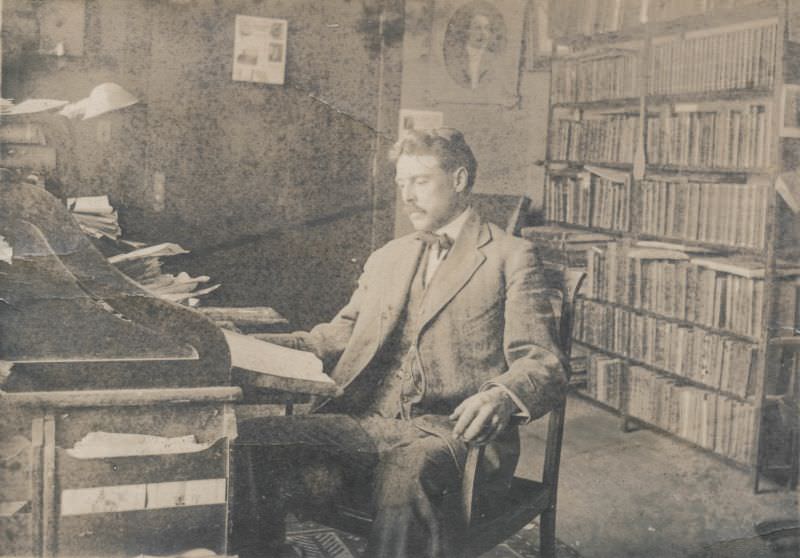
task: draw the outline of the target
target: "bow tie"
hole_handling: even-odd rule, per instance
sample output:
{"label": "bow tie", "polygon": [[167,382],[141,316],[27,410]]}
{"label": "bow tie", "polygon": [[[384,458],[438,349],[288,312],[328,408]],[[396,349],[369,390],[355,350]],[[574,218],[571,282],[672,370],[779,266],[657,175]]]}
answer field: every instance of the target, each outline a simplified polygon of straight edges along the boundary
{"label": "bow tie", "polygon": [[449,250],[452,246],[454,241],[450,237],[445,234],[438,234],[426,231],[421,231],[417,233],[416,238],[429,246],[437,245],[440,252]]}

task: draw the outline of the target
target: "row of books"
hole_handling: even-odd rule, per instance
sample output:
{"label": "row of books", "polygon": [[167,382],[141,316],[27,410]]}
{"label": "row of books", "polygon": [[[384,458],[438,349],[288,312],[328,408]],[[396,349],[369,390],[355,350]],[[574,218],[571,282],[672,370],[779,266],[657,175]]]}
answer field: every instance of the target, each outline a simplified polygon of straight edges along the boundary
{"label": "row of books", "polygon": [[630,365],[623,359],[616,358],[594,351],[587,359],[587,379],[585,392],[588,396],[629,416],[645,421],[699,446],[747,464],[752,455],[748,449],[751,444],[754,424],[754,405],[748,401],[742,401],[717,393],[681,383],[680,379],[672,378],[641,366]]}
{"label": "row of books", "polygon": [[729,109],[701,110],[692,104],[687,111],[675,113],[664,112],[647,116],[647,157],[650,164],[672,166],[735,169],[762,169],[768,167],[771,156],[771,138],[773,131],[768,109],[764,104],[752,104],[745,106],[733,106]]}
{"label": "row of books", "polygon": [[638,205],[640,218],[638,228],[641,233],[676,239],[682,239],[758,249],[762,249],[766,242],[766,227],[768,206],[771,189],[768,183],[753,182],[746,184],[716,183],[661,180],[643,180],[639,185]]}
{"label": "row of books", "polygon": [[639,93],[639,62],[636,53],[616,54],[575,59],[557,59],[552,61],[551,72],[552,87],[551,92],[553,103],[585,102],[590,101],[637,97]]}
{"label": "row of books", "polygon": [[[765,181],[761,182],[753,180],[749,183],[716,183],[650,179],[635,183],[639,193],[632,197],[630,180],[613,181],[584,172],[569,174],[554,173],[550,174],[545,186],[546,216],[548,220],[625,232],[635,230],[641,234],[744,248],[761,249],[765,246],[768,208],[771,186]],[[636,199],[635,206],[638,223],[631,223],[631,198]]]}
{"label": "row of books", "polygon": [[732,11],[739,8],[754,4],[764,4],[766,0],[560,0],[551,7],[550,22],[554,37],[573,37],[577,35],[592,35],[602,33],[616,32],[650,22],[666,22],[681,18]]}
{"label": "row of books", "polygon": [[623,406],[624,377],[627,363],[622,359],[612,357],[595,352],[586,358],[586,366],[587,378],[585,391],[591,398],[617,410],[622,410]]}
{"label": "row of books", "polygon": [[778,38],[777,23],[773,20],[743,26],[689,33],[684,37],[676,36],[666,37],[654,40],[650,62],[649,94],[671,94],[739,89],[772,88],[775,80],[776,48]]}
{"label": "row of books", "polygon": [[[624,248],[616,242],[592,249],[587,257],[588,287],[586,291],[591,297],[621,304],[666,316],[757,338],[762,331],[763,310],[765,306],[765,268],[760,261],[739,257],[713,257],[702,255],[691,257],[680,251],[638,247]],[[780,263],[776,270],[778,279],[775,286],[779,302],[771,319],[773,327],[784,327],[791,330],[797,327],[798,282],[794,278],[800,271],[796,266],[784,265]]]}
{"label": "row of books", "polygon": [[641,10],[640,0],[561,0],[557,3],[551,3],[550,14],[550,24],[554,37],[573,37],[577,35],[591,35],[617,31],[623,27],[635,25],[640,22]]}
{"label": "row of books", "polygon": [[579,299],[576,308],[575,338],[600,349],[612,352],[677,376],[683,377],[711,388],[721,390],[742,398],[750,397],[754,390],[754,369],[758,353],[757,346],[753,343],[714,333],[701,328],[680,324],[620,307],[585,299]]}
{"label": "row of books", "polygon": [[627,231],[630,227],[630,212],[629,207],[631,180],[616,181],[590,172],[581,172],[576,175],[550,174],[545,184],[546,216],[548,220],[619,231]]}
{"label": "row of books", "polygon": [[634,153],[639,125],[639,115],[619,113],[616,114],[598,114],[584,115],[583,120],[559,119],[555,124],[551,136],[550,155],[553,160],[588,161],[606,163],[633,163]]}
{"label": "row of books", "polygon": [[755,407],[751,402],[737,400],[723,395],[680,384],[680,382],[639,366],[630,366],[626,380],[627,414],[663,429],[697,445],[744,464],[752,463],[753,456],[753,437],[755,425]]}

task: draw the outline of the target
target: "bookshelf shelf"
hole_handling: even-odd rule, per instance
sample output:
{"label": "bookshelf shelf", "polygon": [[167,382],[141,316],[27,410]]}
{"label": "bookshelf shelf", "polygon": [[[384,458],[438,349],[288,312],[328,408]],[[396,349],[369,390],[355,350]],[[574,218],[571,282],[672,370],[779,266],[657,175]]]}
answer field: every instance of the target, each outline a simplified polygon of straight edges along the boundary
{"label": "bookshelf shelf", "polygon": [[[621,109],[638,106],[639,101],[639,97],[625,97],[627,98],[605,100],[585,101],[563,102],[553,103],[553,108],[558,109],[580,109],[585,110],[608,109]],[[638,109],[633,110],[638,112]]]}
{"label": "bookshelf shelf", "polygon": [[774,92],[771,88],[757,88],[755,89],[745,88],[714,91],[708,91],[688,92],[669,94],[652,94],[647,97],[649,109],[666,105],[671,105],[687,103],[700,103],[724,101],[726,102],[766,100],[772,100]]}
{"label": "bookshelf shelf", "polygon": [[633,163],[593,161],[565,160],[561,159],[562,160],[550,160],[546,163],[550,165],[566,165],[572,168],[581,169],[588,165],[593,166],[597,166],[626,171],[633,171]]}
{"label": "bookshelf shelf", "polygon": [[587,226],[568,222],[564,221],[558,221],[554,220],[553,223],[588,232],[592,232],[615,236],[618,237],[622,237],[624,233],[622,231],[593,226]]}
{"label": "bookshelf shelf", "polygon": [[683,174],[688,173],[700,175],[707,174],[721,175],[726,174],[736,178],[743,176],[751,176],[756,175],[767,176],[771,176],[772,172],[769,168],[750,168],[746,169],[740,168],[730,168],[687,166],[658,164],[647,164],[647,171],[654,173],[672,173]]}
{"label": "bookshelf shelf", "polygon": [[734,253],[746,255],[762,259],[765,255],[763,249],[752,248],[748,247],[693,240],[677,237],[638,233],[637,238],[641,240],[649,240],[669,242],[700,248],[706,248],[722,254],[722,255]]}
{"label": "bookshelf shelf", "polygon": [[740,341],[758,344],[762,339],[725,329],[717,328],[693,321],[672,317],[668,315],[654,312],[650,310],[635,307],[617,302],[592,298],[582,295],[578,295],[581,299],[600,304],[622,309],[643,316],[647,316],[678,325],[701,329],[708,332]]}
{"label": "bookshelf shelf", "polygon": [[[774,181],[800,161],[800,140],[785,138],[784,83],[800,83],[800,45],[790,42],[790,26],[800,26],[800,11],[791,0],[706,0],[697,3],[678,0],[564,0],[556,9],[568,31],[554,43],[545,181],[545,219],[564,228],[608,235],[594,244],[561,234],[561,265],[586,265],[592,290],[579,298],[575,342],[597,353],[587,364],[587,396],[620,403],[621,414],[642,423],[753,470],[756,491],[763,463],[770,463],[761,440],[767,387],[774,388],[770,339],[781,328],[800,332],[800,279],[784,280],[776,258],[787,242],[779,236],[800,229],[781,226]],[[647,397],[658,397],[680,397],[680,423],[673,415],[648,417]],[[722,415],[720,426],[698,419],[710,401]],[[576,247],[589,250],[584,261],[575,256]],[[626,391],[612,396],[618,382]]]}
{"label": "bookshelf shelf", "polygon": [[659,434],[669,437],[690,448],[701,451],[713,457],[723,463],[727,465],[744,471],[751,470],[751,465],[747,463],[743,463],[734,459],[718,453],[703,446],[682,438],[667,430],[644,419],[626,414],[623,419],[627,422],[632,422],[640,425]]}
{"label": "bookshelf shelf", "polygon": [[740,402],[750,403],[754,402],[752,398],[744,397],[703,383],[675,373],[665,369],[637,359],[624,354],[609,350],[575,338],[574,342],[579,344],[595,352],[605,354],[628,362],[646,369],[651,370],[676,381],[682,384],[692,386],[703,390],[720,394]]}

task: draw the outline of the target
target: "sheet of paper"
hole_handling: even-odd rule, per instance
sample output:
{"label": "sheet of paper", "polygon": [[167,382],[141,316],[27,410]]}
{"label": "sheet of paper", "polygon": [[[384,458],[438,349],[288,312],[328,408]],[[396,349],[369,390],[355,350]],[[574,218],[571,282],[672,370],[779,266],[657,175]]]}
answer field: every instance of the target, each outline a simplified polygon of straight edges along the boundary
{"label": "sheet of paper", "polygon": [[277,345],[248,336],[227,330],[223,330],[227,342],[229,347],[233,366],[252,372],[286,378],[331,385],[335,385],[332,379],[323,372],[323,365],[320,359],[308,352],[295,350]]}
{"label": "sheet of paper", "polygon": [[108,259],[111,264],[125,261],[150,257],[164,257],[190,253],[178,244],[172,243],[162,243],[155,245],[146,247],[129,252],[113,256]]}
{"label": "sheet of paper", "polygon": [[61,492],[60,511],[63,516],[129,511],[145,509],[146,501],[146,484],[132,484],[128,485],[109,486],[73,489],[66,489]]}
{"label": "sheet of paper", "polygon": [[57,109],[63,107],[69,103],[67,101],[48,99],[29,99],[9,108],[4,114],[18,115],[34,113]]}
{"label": "sheet of paper", "polygon": [[112,213],[114,210],[110,203],[107,195],[103,195],[99,196],[88,196],[68,198],[67,200],[67,204],[70,210],[74,212],[91,213],[103,214],[108,213]]}
{"label": "sheet of paper", "polygon": [[147,483],[147,509],[158,509],[189,506],[224,504],[226,500],[226,479],[222,478],[206,479],[169,482]]}

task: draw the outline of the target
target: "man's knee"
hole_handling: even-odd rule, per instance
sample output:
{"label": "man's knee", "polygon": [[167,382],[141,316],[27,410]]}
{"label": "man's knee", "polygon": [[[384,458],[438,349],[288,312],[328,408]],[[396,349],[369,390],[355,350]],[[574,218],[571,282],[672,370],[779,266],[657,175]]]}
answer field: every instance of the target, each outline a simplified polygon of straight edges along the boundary
{"label": "man's knee", "polygon": [[460,484],[460,470],[456,462],[457,456],[444,440],[433,436],[391,450],[382,456],[377,478],[378,497],[383,505],[401,505],[420,496],[420,492],[431,498],[440,497],[457,490]]}

